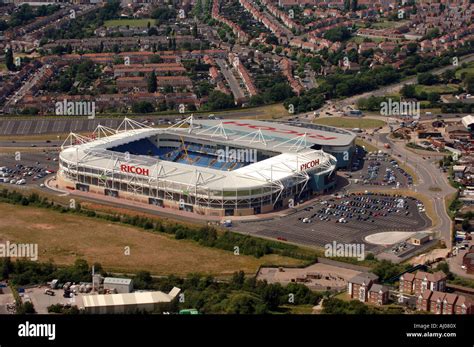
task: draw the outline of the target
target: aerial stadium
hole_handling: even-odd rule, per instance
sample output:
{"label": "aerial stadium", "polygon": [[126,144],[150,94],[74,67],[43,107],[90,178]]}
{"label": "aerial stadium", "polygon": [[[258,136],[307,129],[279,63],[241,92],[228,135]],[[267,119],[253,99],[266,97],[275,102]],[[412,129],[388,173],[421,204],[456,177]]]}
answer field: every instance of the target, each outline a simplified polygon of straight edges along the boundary
{"label": "aerial stadium", "polygon": [[199,120],[189,117],[167,128],[153,128],[127,118],[115,130],[99,125],[90,138],[71,133],[64,143],[59,157],[59,168],[56,180],[59,188],[92,193],[149,204],[154,208],[164,208],[186,211],[209,216],[241,216],[267,213],[286,208],[333,189],[335,185],[336,169],[350,165],[355,147],[355,134],[341,129],[316,125],[306,128],[279,123],[251,120]]}

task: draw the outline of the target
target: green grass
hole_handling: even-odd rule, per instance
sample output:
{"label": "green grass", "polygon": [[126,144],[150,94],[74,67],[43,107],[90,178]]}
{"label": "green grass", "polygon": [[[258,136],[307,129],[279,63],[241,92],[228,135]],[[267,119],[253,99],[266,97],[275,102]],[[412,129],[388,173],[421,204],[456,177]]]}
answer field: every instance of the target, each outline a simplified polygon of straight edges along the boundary
{"label": "green grass", "polygon": [[155,24],[155,21],[152,19],[115,19],[113,20],[109,20],[105,21],[104,25],[108,28],[120,26],[124,26],[128,25],[128,26],[132,27],[147,28],[149,22],[151,26]]}
{"label": "green grass", "polygon": [[356,142],[355,140],[356,145],[363,147],[367,152],[371,152],[378,151],[378,148],[373,145],[358,138],[357,137]]}
{"label": "green grass", "polygon": [[453,93],[457,91],[459,86],[456,84],[449,84],[447,85],[443,84],[440,84],[436,85],[429,86],[421,85],[416,85],[416,91],[418,94],[422,92],[430,93],[447,94]]}
{"label": "green grass", "polygon": [[384,121],[376,119],[362,118],[335,117],[333,118],[327,118],[315,119],[313,122],[317,124],[325,125],[344,128],[351,128],[370,129],[382,127],[386,124]]}
{"label": "green grass", "polygon": [[312,314],[313,310],[313,305],[306,304],[302,305],[293,305],[287,304],[289,305],[284,305],[279,308],[285,312],[281,312],[283,313],[290,314]]}
{"label": "green grass", "polygon": [[382,29],[393,28],[398,27],[408,22],[406,21],[393,21],[383,20],[385,21],[374,23],[372,24],[372,28],[375,29]]}
{"label": "green grass", "polygon": [[368,37],[356,36],[352,36],[349,40],[350,42],[354,42],[355,43],[360,44],[366,40],[367,39],[368,39],[372,42],[379,43],[384,41],[384,39],[376,37]]}
{"label": "green grass", "polygon": [[465,68],[462,68],[456,71],[455,75],[457,76],[455,77],[459,79],[464,72],[465,72],[469,74],[474,74],[474,62],[471,62],[466,65],[469,67]]}

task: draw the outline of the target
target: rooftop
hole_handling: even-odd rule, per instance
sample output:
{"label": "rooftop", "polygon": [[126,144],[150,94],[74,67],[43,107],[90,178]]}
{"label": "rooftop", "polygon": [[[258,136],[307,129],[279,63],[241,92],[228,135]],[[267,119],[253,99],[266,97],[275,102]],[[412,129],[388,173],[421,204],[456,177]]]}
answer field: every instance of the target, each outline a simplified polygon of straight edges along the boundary
{"label": "rooftop", "polygon": [[[335,169],[336,159],[331,155],[323,151],[309,148],[315,143],[325,142],[333,146],[340,136],[344,141],[340,143],[350,143],[352,136],[351,132],[332,133],[327,129],[316,131],[274,123],[255,121],[194,121],[191,127],[174,126],[167,128],[142,128],[124,131],[96,140],[64,148],[60,155],[62,161],[74,164],[80,159],[82,165],[101,170],[111,170],[120,171],[119,161],[149,169],[150,177],[160,176],[167,180],[191,187],[198,185],[202,188],[216,189],[220,190],[224,187],[249,189],[276,184],[283,184],[296,178],[304,180],[308,171],[330,172]],[[110,150],[111,148],[154,136],[174,136],[178,138],[192,139],[201,143],[214,143],[273,152],[277,154],[271,157],[231,171],[223,171],[208,167],[197,167],[184,163],[167,161],[144,155],[132,155],[126,160],[126,154]],[[300,168],[305,163],[316,163],[310,168]]]}
{"label": "rooftop", "polygon": [[85,308],[114,306],[121,305],[137,305],[163,303],[171,302],[179,293],[181,289],[174,287],[168,294],[158,291],[144,292],[140,292],[117,294],[101,294],[97,295],[93,294],[89,295],[85,295],[82,297]]}
{"label": "rooftop", "polygon": [[129,285],[132,281],[132,279],[124,278],[120,278],[106,277],[103,283],[106,284],[112,284]]}

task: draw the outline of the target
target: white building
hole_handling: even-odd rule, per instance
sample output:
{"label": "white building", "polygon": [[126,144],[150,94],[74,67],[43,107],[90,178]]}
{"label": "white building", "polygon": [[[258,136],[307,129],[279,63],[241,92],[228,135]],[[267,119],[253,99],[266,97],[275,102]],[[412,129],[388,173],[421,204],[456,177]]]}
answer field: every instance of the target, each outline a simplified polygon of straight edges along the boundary
{"label": "white building", "polygon": [[138,312],[150,312],[155,310],[162,304],[170,303],[179,293],[181,289],[175,287],[167,294],[160,291],[143,292],[139,292],[119,294],[98,294],[85,295],[82,297],[83,303],[83,307],[86,313],[95,314],[130,314]]}
{"label": "white building", "polygon": [[122,278],[105,277],[103,284],[104,289],[113,290],[114,290],[118,293],[131,293],[133,290],[133,284],[132,279]]}

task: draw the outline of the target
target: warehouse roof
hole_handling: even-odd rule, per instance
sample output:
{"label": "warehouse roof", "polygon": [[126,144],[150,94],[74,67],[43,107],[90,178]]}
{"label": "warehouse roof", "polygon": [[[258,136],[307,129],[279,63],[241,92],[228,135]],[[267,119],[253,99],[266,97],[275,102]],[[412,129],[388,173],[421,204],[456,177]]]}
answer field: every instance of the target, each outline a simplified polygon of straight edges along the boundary
{"label": "warehouse roof", "polygon": [[82,297],[84,306],[85,308],[114,306],[123,305],[136,305],[164,303],[171,302],[179,293],[181,289],[174,287],[168,294],[158,291],[144,292],[140,292],[117,294],[113,294],[85,295]]}

